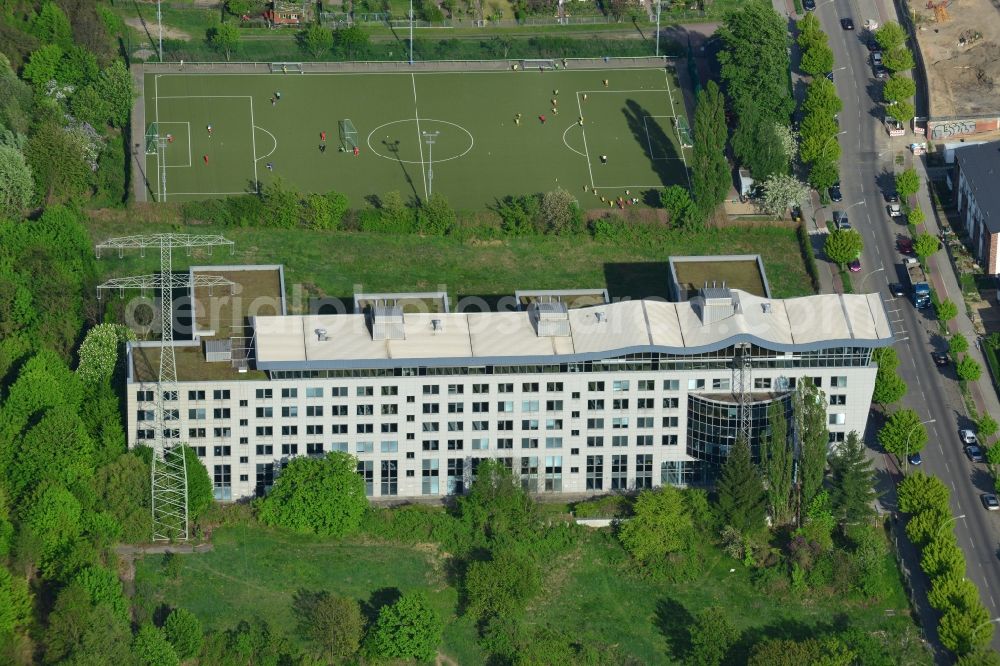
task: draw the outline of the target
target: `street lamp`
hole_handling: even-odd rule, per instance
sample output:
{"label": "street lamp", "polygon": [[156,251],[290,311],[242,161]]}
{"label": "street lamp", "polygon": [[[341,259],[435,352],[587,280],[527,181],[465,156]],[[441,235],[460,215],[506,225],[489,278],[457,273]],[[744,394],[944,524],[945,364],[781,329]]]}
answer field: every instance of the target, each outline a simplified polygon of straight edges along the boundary
{"label": "street lamp", "polygon": [[991,623],[1000,622],[1000,616],[986,621],[976,626],[970,633],[973,635],[982,627]]}
{"label": "street lamp", "polygon": [[409,7],[410,30],[409,31],[409,64],[412,66],[414,62],[413,57],[413,37],[414,23],[413,4],[413,0],[410,0]]}
{"label": "street lamp", "polygon": [[[930,420],[922,421],[917,424],[913,424],[909,429],[905,443],[904,452],[904,474],[908,473],[909,455],[909,444],[910,438],[919,426],[937,422],[936,419],[928,419]],[[960,517],[964,517],[964,515]]]}
{"label": "street lamp", "polygon": [[845,208],[843,212],[845,213],[851,209],[852,208],[859,205],[865,205],[866,201],[863,199]]}
{"label": "street lamp", "polygon": [[831,141],[835,140],[839,136],[849,133],[845,130],[837,133],[837,134],[829,136],[823,144],[819,154],[825,158],[827,149]]}
{"label": "street lamp", "polygon": [[858,291],[860,293],[864,293],[864,285],[868,278],[869,278],[876,273],[881,272],[885,270],[884,266],[877,269],[870,270],[862,279]]}
{"label": "street lamp", "polygon": [[961,515],[951,517],[940,525],[934,537],[937,538],[941,533],[945,526],[960,519],[963,519],[967,516],[964,514],[959,514]]}

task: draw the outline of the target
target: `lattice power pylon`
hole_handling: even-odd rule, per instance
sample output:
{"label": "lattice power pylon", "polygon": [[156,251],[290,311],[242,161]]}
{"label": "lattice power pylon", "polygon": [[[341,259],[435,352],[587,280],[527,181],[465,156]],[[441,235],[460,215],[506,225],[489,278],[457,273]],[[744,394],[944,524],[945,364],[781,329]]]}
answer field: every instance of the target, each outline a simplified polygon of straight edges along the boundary
{"label": "lattice power pylon", "polygon": [[747,343],[737,343],[733,360],[735,379],[735,391],[739,406],[739,417],[740,429],[738,435],[742,435],[749,446],[751,446],[752,414],[751,408],[752,396],[752,372],[751,345]]}
{"label": "lattice power pylon", "polygon": [[112,279],[98,286],[98,298],[102,290],[159,289],[161,296],[161,345],[154,426],[153,455],[151,469],[153,541],[188,540],[187,479],[184,444],[180,439],[180,430],[175,422],[180,418],[177,409],[178,391],[175,353],[173,343],[173,324],[172,293],[174,289],[198,286],[232,286],[233,282],[218,276],[195,276],[193,280],[189,274],[175,275],[172,270],[172,248],[183,247],[190,256],[192,248],[226,245],[233,249],[234,243],[220,235],[154,234],[110,239],[95,246],[98,259],[103,250],[117,250],[120,258],[126,249],[138,249],[144,257],[146,248],[158,248],[160,255],[160,273]]}

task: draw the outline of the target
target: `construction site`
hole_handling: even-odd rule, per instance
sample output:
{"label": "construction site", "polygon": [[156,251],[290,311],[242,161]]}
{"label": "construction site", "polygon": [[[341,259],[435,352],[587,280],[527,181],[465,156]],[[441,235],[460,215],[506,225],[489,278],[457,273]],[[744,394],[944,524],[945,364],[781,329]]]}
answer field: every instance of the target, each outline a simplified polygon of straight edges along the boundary
{"label": "construction site", "polygon": [[942,142],[954,137],[997,132],[1000,115],[1000,4],[995,0],[951,0],[931,1],[911,0],[907,7],[916,30],[919,50],[927,72],[929,99],[929,138]]}

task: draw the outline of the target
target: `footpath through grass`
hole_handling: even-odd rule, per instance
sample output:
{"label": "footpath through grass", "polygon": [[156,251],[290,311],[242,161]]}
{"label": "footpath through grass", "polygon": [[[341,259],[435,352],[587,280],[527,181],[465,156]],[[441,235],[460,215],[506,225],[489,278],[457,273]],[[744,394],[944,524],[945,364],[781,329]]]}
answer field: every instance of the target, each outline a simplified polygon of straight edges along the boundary
{"label": "footpath through grass", "polygon": [[[585,236],[537,236],[491,240],[343,232],[175,225],[141,221],[141,211],[127,211],[128,220],[93,219],[89,226],[94,243],[116,236],[169,231],[200,234],[219,233],[235,241],[235,254],[195,252],[190,258],[180,251],[174,255],[174,270],[183,270],[190,264],[284,263],[290,310],[308,307],[308,296],[351,297],[357,284],[371,291],[428,291],[444,285],[452,297],[511,295],[517,289],[546,289],[607,287],[612,297],[666,297],[669,271],[667,260],[670,255],[761,254],[774,297],[783,298],[813,294],[800,251],[794,228],[762,225],[737,226],[686,234],[666,232],[644,234],[610,243]],[[157,270],[158,258],[148,253],[145,259],[133,252],[122,259],[108,256],[97,263],[104,277],[146,273]],[[300,286],[298,303],[295,284]]]}
{"label": "footpath through grass", "polygon": [[[707,548],[702,572],[694,582],[675,584],[639,576],[639,570],[609,531],[586,532],[576,546],[552,562],[544,575],[543,594],[527,609],[529,621],[605,645],[615,645],[642,664],[680,663],[688,651],[687,634],[693,615],[706,606],[720,605],[752,642],[767,637],[803,638],[849,624],[867,632],[882,631],[894,637],[913,631],[907,604],[891,555],[886,557],[885,575],[891,594],[874,605],[842,597],[832,592],[792,593],[785,578],[754,581],[753,573],[713,546]],[[182,556],[179,576],[168,578],[160,556],[148,556],[136,563],[137,604],[149,613],[161,604],[183,607],[197,614],[209,631],[233,627],[241,620],[258,616],[299,644],[291,601],[298,590],[335,592],[366,602],[394,590],[425,589],[447,622],[442,652],[462,664],[484,663],[472,622],[458,612],[459,592],[447,582],[445,557],[432,544],[414,547],[371,542],[356,538],[336,542],[256,526],[223,528],[215,531],[213,552]]]}

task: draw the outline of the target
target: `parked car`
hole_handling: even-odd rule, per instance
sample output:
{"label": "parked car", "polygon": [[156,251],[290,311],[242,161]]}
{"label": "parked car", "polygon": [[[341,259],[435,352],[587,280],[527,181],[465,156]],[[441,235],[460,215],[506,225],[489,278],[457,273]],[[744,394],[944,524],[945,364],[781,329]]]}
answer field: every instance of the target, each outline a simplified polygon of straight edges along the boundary
{"label": "parked car", "polygon": [[995,494],[991,493],[982,493],[980,497],[985,509],[989,511],[995,511],[1000,510],[1000,502]]}
{"label": "parked car", "polygon": [[965,452],[970,461],[974,463],[980,463],[984,461],[983,453],[979,446],[965,446]]}
{"label": "parked car", "polygon": [[913,242],[912,238],[908,236],[901,236],[903,235],[897,237],[897,250],[904,255],[911,255],[914,253]]}
{"label": "parked car", "polygon": [[874,37],[870,37],[866,43],[867,49],[872,52],[882,49],[881,48],[877,41]]}
{"label": "parked car", "polygon": [[882,51],[876,50],[871,53],[871,60],[873,67],[879,67],[883,65]]}
{"label": "parked car", "polygon": [[855,259],[848,263],[848,268],[850,272],[855,273],[860,272],[862,269],[859,257]]}
{"label": "parked car", "polygon": [[848,217],[840,211],[835,210],[833,213],[833,221],[834,225],[837,230],[846,230],[852,228]]}
{"label": "parked car", "polygon": [[906,290],[905,286],[901,283],[890,283],[889,288],[890,294],[894,297],[902,297],[906,296]]}
{"label": "parked car", "polygon": [[978,440],[975,433],[969,429],[961,429],[959,432],[960,439],[964,444],[969,445],[978,445]]}
{"label": "parked car", "polygon": [[791,209],[791,220],[797,222],[801,222],[803,219],[801,208],[797,206],[793,206]]}
{"label": "parked car", "polygon": [[940,367],[948,365],[951,361],[950,356],[947,352],[932,352],[932,358],[935,364]]}
{"label": "parked car", "polygon": [[888,70],[884,66],[874,67],[874,75],[876,79],[887,79],[889,75]]}
{"label": "parked car", "polygon": [[840,21],[843,30],[854,30],[855,28],[854,24],[853,19],[849,17],[847,17],[840,19]]}
{"label": "parked car", "polygon": [[816,4],[815,0],[803,0],[803,7],[805,11],[814,11],[816,8]]}
{"label": "parked car", "polygon": [[826,78],[832,82],[834,81],[834,74],[832,71],[825,74]]}
{"label": "parked car", "polygon": [[922,464],[922,459],[919,453],[913,453],[907,457],[908,463],[914,466],[918,466]]}
{"label": "parked car", "polygon": [[828,193],[830,198],[832,202],[838,203],[843,200],[840,183],[838,182],[829,187]]}

